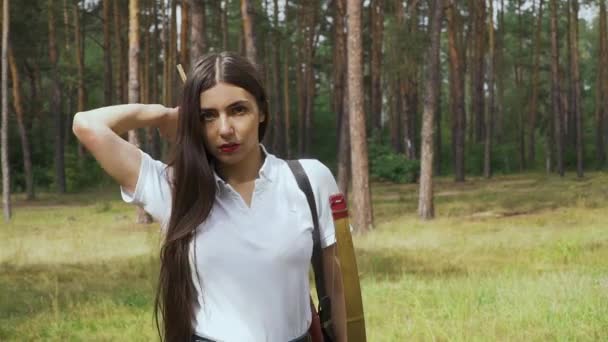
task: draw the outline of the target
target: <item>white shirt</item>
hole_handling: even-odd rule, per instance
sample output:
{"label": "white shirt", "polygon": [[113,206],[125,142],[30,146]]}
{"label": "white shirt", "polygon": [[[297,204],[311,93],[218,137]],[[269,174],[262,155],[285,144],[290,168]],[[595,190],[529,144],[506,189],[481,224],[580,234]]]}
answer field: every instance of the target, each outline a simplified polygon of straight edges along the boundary
{"label": "white shirt", "polygon": [[[257,178],[250,207],[246,205],[242,198],[231,186],[215,175],[218,189],[214,205],[206,221],[198,226],[191,253],[192,274],[197,291],[198,304],[196,308],[194,325],[197,335],[220,341],[288,341],[302,335],[307,331],[311,321],[309,273],[313,242],[312,237],[313,225],[308,203],[285,161],[266,153],[266,158]],[[162,229],[166,231],[171,209],[171,193],[166,165],[143,152],[139,176],[134,193],[130,194],[121,188],[122,197],[125,202],[139,204],[159,222]],[[317,160],[301,160],[314,192],[318,212],[322,248],[335,244],[335,230],[329,200],[330,196],[339,192],[337,185],[329,169]]]}

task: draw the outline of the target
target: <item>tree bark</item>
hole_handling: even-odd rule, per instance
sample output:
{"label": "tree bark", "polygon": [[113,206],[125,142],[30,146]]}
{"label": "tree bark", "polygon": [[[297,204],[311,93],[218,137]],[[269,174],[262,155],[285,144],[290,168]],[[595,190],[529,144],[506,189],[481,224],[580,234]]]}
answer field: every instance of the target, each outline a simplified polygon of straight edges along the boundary
{"label": "tree bark", "polygon": [[347,58],[346,51],[346,25],[345,21],[346,15],[346,0],[336,0],[333,2],[334,28],[333,60],[333,110],[336,116],[337,127],[337,150],[338,170],[337,174],[339,190],[347,197],[348,193],[350,163],[350,139],[348,113],[346,106],[348,99],[345,87]]}
{"label": "tree bark", "polygon": [[384,0],[372,0],[370,7],[371,15],[371,59],[370,63],[371,83],[370,91],[372,131],[380,132],[382,127],[382,90],[381,85],[382,63],[382,49],[383,41],[384,19]]}
{"label": "tree bark", "polygon": [[495,36],[493,14],[493,0],[489,0],[489,27],[488,31],[489,43],[488,82],[489,100],[487,116],[485,119],[485,130],[484,138],[485,142],[484,147],[484,177],[489,178],[492,176],[491,160],[492,160],[492,150],[493,130],[495,111],[494,103],[495,99],[495,86],[494,82],[495,78],[495,62],[496,58],[495,51]]}
{"label": "tree bark", "polygon": [[190,58],[190,65],[193,67],[196,62],[207,51],[205,29],[206,25],[205,14],[205,2],[200,0],[190,0],[190,5],[191,17],[192,21],[190,29],[191,29],[190,38],[191,45]]}
{"label": "tree bark", "polygon": [[471,95],[472,109],[472,114],[475,119],[475,141],[479,143],[484,140],[485,96],[484,88],[485,70],[484,56],[485,52],[485,39],[486,15],[485,0],[476,0],[473,9],[474,16],[473,23],[473,42],[474,46],[472,51],[473,57],[473,65],[471,77],[472,87],[473,91]]}
{"label": "tree bark", "polygon": [[257,65],[257,49],[255,40],[254,27],[255,27],[254,20],[255,13],[253,5],[250,0],[241,0],[241,13],[243,25],[243,31],[245,43],[245,50],[247,58],[253,63]]}
{"label": "tree bark", "polygon": [[598,167],[603,168],[606,163],[606,151],[604,141],[604,135],[605,119],[608,108],[605,104],[608,100],[608,83],[606,79],[608,76],[607,70],[608,66],[608,41],[606,38],[607,30],[606,7],[605,0],[600,0],[599,3],[599,43],[598,70],[596,92],[596,158],[598,162]]}
{"label": "tree bark", "polygon": [[[139,56],[140,52],[139,31],[139,5],[138,0],[129,0],[129,78],[128,97],[129,103],[135,103],[139,102],[140,93],[140,88],[138,80],[139,72]],[[151,216],[144,211],[142,207],[137,207],[137,217],[136,222],[148,224],[152,222]],[[140,145],[136,130],[130,130],[128,133],[128,138],[129,142],[138,147]]]}
{"label": "tree bark", "polygon": [[583,123],[582,112],[581,84],[579,62],[579,46],[578,21],[579,5],[578,0],[571,0],[571,26],[571,65],[573,82],[572,105],[572,109],[574,113],[575,125],[577,164],[577,175],[580,179],[584,176],[583,163],[583,136],[582,125]]}
{"label": "tree bark", "polygon": [[273,142],[275,153],[281,157],[284,157],[286,153],[285,148],[285,132],[283,128],[284,124],[283,123],[284,118],[282,114],[283,110],[283,107],[281,103],[281,88],[282,88],[280,80],[281,72],[280,52],[282,48],[278,15],[279,13],[278,0],[274,0],[273,5],[273,29],[272,38],[274,43],[271,48],[272,52],[272,66],[267,66],[272,69],[273,111],[271,121],[274,127]]}
{"label": "tree bark", "polygon": [[124,54],[124,50],[121,31],[123,25],[121,12],[118,0],[113,0],[114,14],[114,37],[116,49],[116,53],[118,62],[118,77],[116,77],[116,96],[117,102],[124,103],[126,99],[124,98],[125,90],[124,76],[125,72]]}
{"label": "tree bark", "polygon": [[190,26],[190,13],[188,0],[182,0],[181,2],[182,10],[181,15],[180,38],[180,63],[184,69],[184,70],[189,71],[190,59],[189,53],[190,49],[188,43],[189,39],[188,34]]}
{"label": "tree bark", "polygon": [[24,107],[23,109],[21,82],[18,69],[12,49],[9,42],[8,51],[8,60],[11,74],[13,95],[13,102],[21,143],[21,147],[23,156],[23,160],[26,188],[26,199],[31,200],[35,199],[33,174],[30,143],[26,126],[24,122]]}
{"label": "tree bark", "polygon": [[539,1],[537,16],[537,23],[535,36],[534,55],[534,66],[532,80],[532,95],[529,115],[528,136],[528,165],[533,166],[535,163],[535,150],[536,144],[535,135],[538,106],[539,77],[540,71],[540,45],[542,28],[543,6],[543,0]]}
{"label": "tree bark", "polygon": [[369,178],[365,114],[363,110],[362,60],[361,25],[361,0],[347,0],[348,31],[347,40],[348,64],[347,62],[350,127],[352,172],[353,188],[352,194],[353,202],[353,224],[357,232],[366,232],[373,229],[373,219]]}
{"label": "tree bark", "polygon": [[435,127],[434,118],[437,107],[437,101],[440,84],[440,42],[441,20],[443,7],[442,0],[433,0],[431,7],[430,30],[430,44],[428,54],[429,65],[428,66],[426,83],[422,130],[420,182],[418,213],[421,218],[427,220],[434,218],[433,181],[434,129]]}
{"label": "tree bark", "polygon": [[456,182],[463,182],[465,179],[465,130],[466,118],[464,92],[464,72],[462,60],[464,56],[462,38],[462,26],[455,0],[449,0],[447,9],[448,33],[449,67],[450,83],[450,106],[453,117],[452,120],[452,139],[454,167],[454,177]]}
{"label": "tree bark", "polygon": [[2,166],[3,212],[5,222],[10,221],[12,214],[10,191],[10,169],[8,153],[8,107],[7,102],[8,98],[7,94],[8,80],[8,70],[7,60],[8,48],[9,26],[10,21],[9,6],[9,0],[3,0],[3,7],[2,34],[2,55],[1,78],[2,122],[0,136],[1,148],[0,157]]}
{"label": "tree bark", "polygon": [[222,47],[224,51],[225,51],[229,50],[228,43],[228,2],[229,1],[225,0],[221,2],[221,16],[220,20],[222,39]]}
{"label": "tree bark", "polygon": [[169,44],[170,61],[168,67],[168,95],[169,102],[166,104],[173,107],[176,102],[176,94],[173,90],[176,88],[177,74],[176,76],[177,71],[176,67],[177,63],[177,15],[176,0],[170,0],[171,4],[170,25],[170,35]]}
{"label": "tree bark", "polygon": [[62,110],[61,101],[62,95],[60,79],[58,67],[58,54],[56,44],[56,40],[54,10],[53,0],[48,0],[49,50],[49,59],[51,67],[52,82],[51,91],[51,103],[50,108],[55,117],[55,152],[54,156],[55,170],[55,182],[56,190],[60,193],[66,193],[64,154],[64,120]]}
{"label": "tree bark", "polygon": [[554,143],[556,151],[556,168],[559,175],[563,177],[564,175],[563,158],[563,118],[561,113],[560,94],[559,56],[559,48],[558,43],[557,0],[550,0],[551,14],[550,24],[551,38],[551,85],[552,83],[551,97],[555,131],[554,132]]}
{"label": "tree bark", "polygon": [[[79,2],[77,1],[73,3],[73,11],[75,32],[75,42],[76,44],[75,51],[77,71],[77,111],[80,112],[84,111],[86,106],[86,90],[84,82],[84,43],[84,34],[81,33],[82,28],[80,18],[81,12],[79,8]],[[79,160],[81,160],[85,153],[85,147],[78,141],[78,150]]]}
{"label": "tree bark", "polygon": [[[111,33],[110,29],[111,21],[111,5],[110,0],[102,0],[103,12],[103,38],[104,72],[104,104],[107,106],[113,104],[112,93],[112,60]],[[118,7],[113,10],[117,12]]]}

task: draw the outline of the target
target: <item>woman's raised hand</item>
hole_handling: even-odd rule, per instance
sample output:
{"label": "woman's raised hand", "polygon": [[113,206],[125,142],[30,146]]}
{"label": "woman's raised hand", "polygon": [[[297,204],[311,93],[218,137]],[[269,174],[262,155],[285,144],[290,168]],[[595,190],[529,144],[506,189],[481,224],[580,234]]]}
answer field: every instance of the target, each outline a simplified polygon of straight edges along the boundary
{"label": "woman's raised hand", "polygon": [[158,123],[157,128],[158,126],[160,136],[170,142],[174,143],[177,135],[177,131],[179,107],[171,108],[165,108],[165,112],[161,117]]}

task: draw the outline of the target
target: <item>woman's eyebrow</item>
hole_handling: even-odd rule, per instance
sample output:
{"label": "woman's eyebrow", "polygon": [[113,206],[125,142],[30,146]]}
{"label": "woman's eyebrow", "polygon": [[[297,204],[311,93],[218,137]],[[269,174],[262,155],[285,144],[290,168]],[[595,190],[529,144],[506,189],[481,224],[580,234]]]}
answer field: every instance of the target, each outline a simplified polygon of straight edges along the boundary
{"label": "woman's eyebrow", "polygon": [[228,108],[232,108],[239,105],[248,105],[249,103],[249,101],[247,100],[239,100],[234,102],[228,106],[226,107]]}
{"label": "woman's eyebrow", "polygon": [[[236,101],[227,106],[226,108],[232,108],[239,105],[247,105],[251,102],[247,100],[239,100],[237,101]],[[206,111],[215,111],[218,109],[213,108],[209,108],[201,107],[200,110],[201,112]]]}

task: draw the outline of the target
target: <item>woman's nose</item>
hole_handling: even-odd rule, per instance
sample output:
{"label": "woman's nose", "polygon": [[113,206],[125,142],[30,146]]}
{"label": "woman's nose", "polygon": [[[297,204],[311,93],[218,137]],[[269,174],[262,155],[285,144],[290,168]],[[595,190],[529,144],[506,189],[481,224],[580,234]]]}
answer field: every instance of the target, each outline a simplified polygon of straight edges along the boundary
{"label": "woman's nose", "polygon": [[234,128],[230,119],[225,115],[220,115],[220,123],[219,132],[222,137],[234,135]]}

